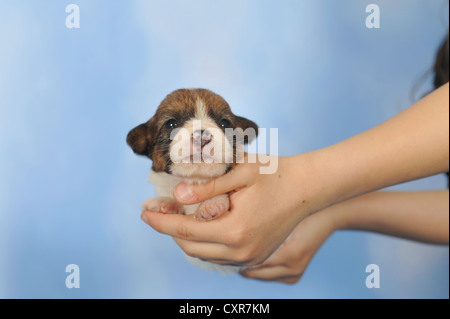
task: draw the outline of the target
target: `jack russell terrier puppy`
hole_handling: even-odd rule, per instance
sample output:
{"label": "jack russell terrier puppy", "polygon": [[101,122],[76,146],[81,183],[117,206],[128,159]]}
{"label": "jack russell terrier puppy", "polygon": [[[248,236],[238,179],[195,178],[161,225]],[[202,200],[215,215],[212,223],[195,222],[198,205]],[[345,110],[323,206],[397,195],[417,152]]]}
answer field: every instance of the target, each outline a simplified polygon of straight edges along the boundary
{"label": "jack russell terrier puppy", "polygon": [[[243,159],[244,151],[244,144],[251,142],[257,135],[258,128],[255,123],[245,118],[234,115],[226,101],[220,96],[206,89],[179,89],[168,95],[161,103],[151,119],[130,131],[127,137],[127,143],[136,154],[146,156],[152,160],[152,169],[149,175],[149,181],[155,185],[155,192],[159,197],[148,200],[142,205],[142,209],[161,213],[194,214],[195,218],[201,221],[206,221],[218,217],[229,210],[229,198],[227,194],[217,196],[199,204],[183,206],[174,200],[173,191],[176,185],[181,182],[190,183],[205,183],[230,171],[236,163]],[[205,268],[227,273],[238,271],[243,267],[218,265],[187,256],[190,261]]]}

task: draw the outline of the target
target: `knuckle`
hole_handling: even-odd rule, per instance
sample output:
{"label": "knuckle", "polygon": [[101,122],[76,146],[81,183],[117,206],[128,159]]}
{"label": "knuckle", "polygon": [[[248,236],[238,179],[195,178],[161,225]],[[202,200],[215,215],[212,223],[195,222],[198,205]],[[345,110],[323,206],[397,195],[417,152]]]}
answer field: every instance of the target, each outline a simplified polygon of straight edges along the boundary
{"label": "knuckle", "polygon": [[215,195],[217,187],[216,183],[217,183],[216,179],[211,179],[213,180],[209,183],[205,185],[205,192],[209,198]]}
{"label": "knuckle", "polygon": [[249,261],[248,254],[245,252],[239,252],[241,253],[237,253],[234,258],[233,257],[235,263],[242,265],[247,264]]}
{"label": "knuckle", "polygon": [[188,245],[183,247],[183,252],[184,250],[185,254],[191,257],[197,257],[197,256],[193,249]]}
{"label": "knuckle", "polygon": [[259,263],[258,256],[258,255],[252,247],[245,247],[235,254],[235,262],[239,263],[239,264],[251,266]]}
{"label": "knuckle", "polygon": [[235,230],[235,231],[230,232],[227,234],[225,239],[228,245],[234,248],[237,248],[243,245],[244,239],[244,237],[242,233],[238,231]]}
{"label": "knuckle", "polygon": [[248,235],[252,232],[243,225],[239,225],[234,227],[233,228],[232,230],[228,232],[227,237],[226,239],[230,246],[235,247],[233,248],[238,248],[243,246],[246,245],[247,241],[250,236]]}
{"label": "knuckle", "polygon": [[176,229],[176,231],[177,237],[188,240],[192,238],[192,234],[187,227],[183,224],[179,224]]}
{"label": "knuckle", "polygon": [[193,202],[202,202],[214,196],[215,191],[216,187],[216,181],[214,178],[213,180],[207,183],[203,184],[197,184],[192,186],[193,193],[194,195]]}

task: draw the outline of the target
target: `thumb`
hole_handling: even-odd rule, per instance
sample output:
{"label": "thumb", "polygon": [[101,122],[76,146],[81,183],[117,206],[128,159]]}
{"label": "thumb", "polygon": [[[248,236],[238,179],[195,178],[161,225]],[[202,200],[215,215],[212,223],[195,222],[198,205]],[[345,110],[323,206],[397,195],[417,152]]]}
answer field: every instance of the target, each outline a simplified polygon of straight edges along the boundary
{"label": "thumb", "polygon": [[183,182],[177,185],[174,190],[174,197],[176,201],[180,203],[185,205],[189,205],[199,203],[218,195],[224,194],[241,187],[244,185],[242,178],[240,180],[232,171],[220,177],[215,178],[208,182],[203,184],[188,184]]}

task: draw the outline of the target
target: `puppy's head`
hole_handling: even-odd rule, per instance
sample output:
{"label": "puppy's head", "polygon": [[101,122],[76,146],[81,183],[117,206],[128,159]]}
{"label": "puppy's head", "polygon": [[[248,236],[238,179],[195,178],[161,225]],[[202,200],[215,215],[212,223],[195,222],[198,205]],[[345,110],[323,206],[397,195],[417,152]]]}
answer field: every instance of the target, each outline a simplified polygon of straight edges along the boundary
{"label": "puppy's head", "polygon": [[152,169],[157,172],[164,172],[179,176],[191,178],[208,178],[225,174],[243,155],[243,144],[250,142],[256,137],[258,128],[254,122],[233,114],[227,102],[220,96],[206,89],[180,89],[170,94],[162,101],[155,114],[151,119],[130,131],[127,137],[127,143],[133,150],[137,154],[149,157],[153,162]]}

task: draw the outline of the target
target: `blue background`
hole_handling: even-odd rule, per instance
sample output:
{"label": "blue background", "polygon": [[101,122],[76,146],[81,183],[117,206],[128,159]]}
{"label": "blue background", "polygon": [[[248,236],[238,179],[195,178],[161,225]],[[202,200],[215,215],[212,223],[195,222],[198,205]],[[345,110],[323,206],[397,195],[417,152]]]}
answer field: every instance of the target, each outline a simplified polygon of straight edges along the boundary
{"label": "blue background", "polygon": [[[140,220],[140,203],[154,196],[153,187],[146,181],[151,161],[134,155],[125,142],[127,131],[150,117],[166,94],[180,87],[206,87],[224,96],[237,114],[251,118],[262,127],[279,129],[279,155],[290,155],[325,147],[379,124],[412,104],[411,93],[417,98],[431,89],[430,77],[423,77],[431,67],[436,50],[448,30],[448,0],[382,1],[344,0],[297,1],[291,0],[93,1],[77,0],[81,13],[81,29],[67,29],[65,23],[67,1],[36,1],[16,0],[0,2],[0,297],[5,298],[449,298],[449,247],[427,245],[379,235],[348,231],[335,233],[316,255],[301,281],[294,286],[254,281],[236,275],[228,276],[206,271],[189,264],[173,240],[152,230]],[[442,175],[395,187],[403,190],[442,189],[448,183]],[[365,7],[371,3],[379,4],[381,12],[381,29],[367,29]],[[372,263],[379,265],[381,272],[381,289],[367,289],[365,267]],[[67,289],[65,267],[73,263],[79,265],[81,272],[81,289]],[[422,80],[421,84],[416,93],[413,86]]]}

